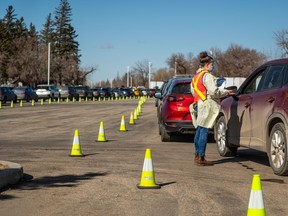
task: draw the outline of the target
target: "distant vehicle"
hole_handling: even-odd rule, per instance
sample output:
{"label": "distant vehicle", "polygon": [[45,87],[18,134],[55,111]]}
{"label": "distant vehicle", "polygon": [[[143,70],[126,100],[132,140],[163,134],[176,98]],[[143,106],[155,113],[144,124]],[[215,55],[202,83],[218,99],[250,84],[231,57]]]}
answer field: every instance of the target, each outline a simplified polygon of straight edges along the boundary
{"label": "distant vehicle", "polygon": [[60,97],[61,97],[59,90],[53,85],[41,84],[37,86],[36,94],[38,95],[38,99],[49,99],[51,98],[52,100],[57,99]]}
{"label": "distant vehicle", "polygon": [[59,90],[61,99],[67,99],[67,98],[71,101],[72,101],[74,97],[75,100],[79,100],[79,95],[75,88],[76,87],[70,86],[61,86],[57,88],[59,88]]}
{"label": "distant vehicle", "polygon": [[92,101],[93,97],[93,93],[92,89],[88,86],[75,86],[76,91],[78,92],[79,96],[80,97],[84,99],[91,99]]}
{"label": "distant vehicle", "polygon": [[11,90],[17,95],[17,99],[20,100],[24,100],[28,102],[34,100],[36,103],[38,100],[38,96],[31,87],[27,86],[18,86],[20,87],[15,87]]}
{"label": "distant vehicle", "polygon": [[2,103],[6,103],[8,101],[13,101],[15,104],[17,101],[17,95],[12,91],[10,87],[6,86],[1,86],[0,89],[0,101],[2,101]]}
{"label": "distant vehicle", "polygon": [[128,88],[119,88],[120,96],[120,97],[124,97],[124,98],[132,96],[131,95],[131,90]]}

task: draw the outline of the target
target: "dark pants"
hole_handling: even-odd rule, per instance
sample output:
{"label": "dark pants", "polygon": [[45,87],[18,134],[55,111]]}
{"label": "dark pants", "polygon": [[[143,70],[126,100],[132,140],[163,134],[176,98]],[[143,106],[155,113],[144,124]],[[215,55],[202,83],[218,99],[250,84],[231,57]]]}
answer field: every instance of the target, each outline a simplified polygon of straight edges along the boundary
{"label": "dark pants", "polygon": [[208,136],[209,128],[205,128],[200,126],[198,126],[196,130],[195,137],[194,136],[195,151],[195,155],[202,156],[200,157],[205,156],[207,141]]}

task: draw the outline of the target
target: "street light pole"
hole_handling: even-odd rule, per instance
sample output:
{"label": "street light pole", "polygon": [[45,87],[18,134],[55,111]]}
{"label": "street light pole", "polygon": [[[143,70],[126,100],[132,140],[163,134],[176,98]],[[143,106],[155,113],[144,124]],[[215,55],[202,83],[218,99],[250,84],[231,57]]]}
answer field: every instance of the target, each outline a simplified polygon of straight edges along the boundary
{"label": "street light pole", "polygon": [[152,64],[153,63],[149,62],[149,72],[148,85],[149,90],[150,89],[151,75],[151,66]]}
{"label": "street light pole", "polygon": [[129,66],[127,66],[127,87],[129,87]]}
{"label": "street light pole", "polygon": [[48,44],[48,75],[47,84],[50,85],[50,41]]}

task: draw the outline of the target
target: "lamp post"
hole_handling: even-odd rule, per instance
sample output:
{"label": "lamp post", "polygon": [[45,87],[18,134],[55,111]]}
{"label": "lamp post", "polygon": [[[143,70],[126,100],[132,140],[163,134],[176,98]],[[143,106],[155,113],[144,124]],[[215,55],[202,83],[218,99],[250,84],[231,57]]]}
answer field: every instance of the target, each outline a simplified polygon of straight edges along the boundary
{"label": "lamp post", "polygon": [[150,89],[151,75],[151,67],[152,63],[150,61],[148,65],[149,66],[149,70],[148,83],[148,88]]}
{"label": "lamp post", "polygon": [[47,84],[50,85],[50,41],[48,44],[48,73]]}
{"label": "lamp post", "polygon": [[127,87],[129,87],[129,66],[127,66]]}

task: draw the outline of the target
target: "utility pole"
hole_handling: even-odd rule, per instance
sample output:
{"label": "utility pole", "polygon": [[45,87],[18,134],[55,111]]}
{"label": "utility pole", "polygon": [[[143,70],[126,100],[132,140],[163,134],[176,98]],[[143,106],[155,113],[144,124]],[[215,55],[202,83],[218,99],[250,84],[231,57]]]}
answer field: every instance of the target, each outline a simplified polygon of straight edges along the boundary
{"label": "utility pole", "polygon": [[148,88],[150,89],[151,75],[151,67],[152,63],[150,62],[149,61],[148,68],[149,66],[149,71],[148,84]]}
{"label": "utility pole", "polygon": [[129,66],[127,66],[127,87],[129,87]]}
{"label": "utility pole", "polygon": [[49,86],[50,82],[50,41],[48,44],[48,76],[47,83]]}

